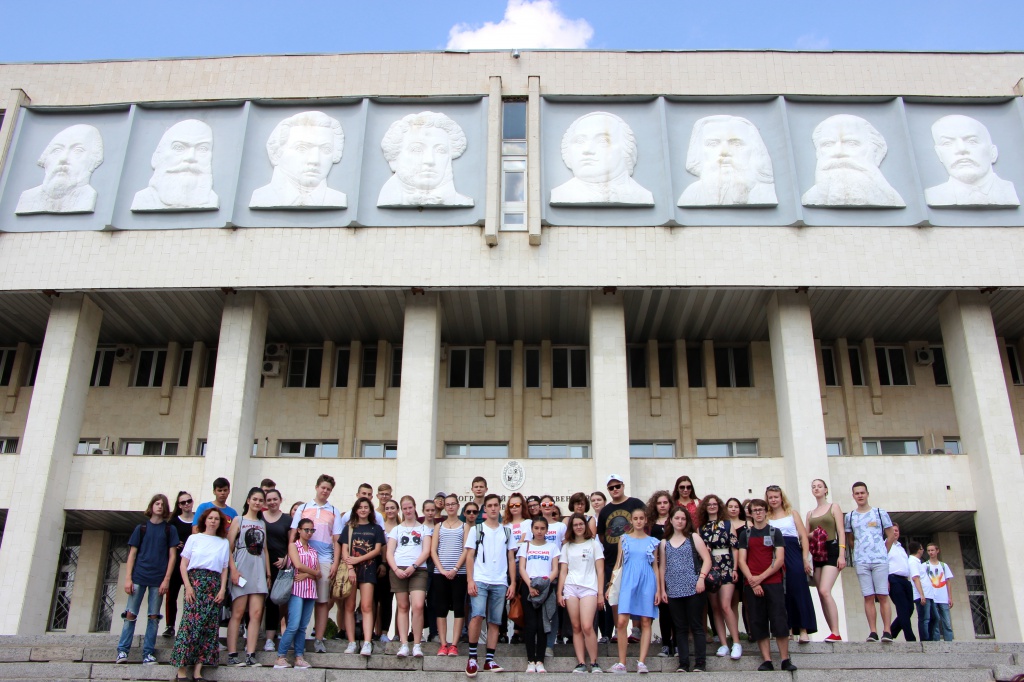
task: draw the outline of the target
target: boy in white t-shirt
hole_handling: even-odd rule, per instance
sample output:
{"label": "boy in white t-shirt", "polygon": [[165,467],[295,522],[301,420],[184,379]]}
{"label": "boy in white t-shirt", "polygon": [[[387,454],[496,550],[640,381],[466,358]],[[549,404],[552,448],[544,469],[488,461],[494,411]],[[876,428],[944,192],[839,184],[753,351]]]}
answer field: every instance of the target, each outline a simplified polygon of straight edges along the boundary
{"label": "boy in white t-shirt", "polygon": [[940,635],[943,641],[953,641],[953,633],[950,616],[950,610],[953,605],[951,586],[949,582],[954,576],[946,563],[939,560],[940,549],[937,543],[928,543],[927,550],[929,560],[922,564],[926,580],[926,591],[930,588],[931,592],[927,595],[931,601],[930,606],[931,625],[931,641],[939,641]]}

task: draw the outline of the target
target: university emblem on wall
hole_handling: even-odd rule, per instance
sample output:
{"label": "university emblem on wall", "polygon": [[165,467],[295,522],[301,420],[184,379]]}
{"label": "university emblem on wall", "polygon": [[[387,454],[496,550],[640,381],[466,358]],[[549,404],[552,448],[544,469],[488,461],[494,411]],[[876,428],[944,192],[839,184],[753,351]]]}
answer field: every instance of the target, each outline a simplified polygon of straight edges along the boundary
{"label": "university emblem on wall", "polygon": [[510,491],[517,491],[525,484],[525,469],[517,460],[509,460],[503,467],[501,476],[504,487]]}

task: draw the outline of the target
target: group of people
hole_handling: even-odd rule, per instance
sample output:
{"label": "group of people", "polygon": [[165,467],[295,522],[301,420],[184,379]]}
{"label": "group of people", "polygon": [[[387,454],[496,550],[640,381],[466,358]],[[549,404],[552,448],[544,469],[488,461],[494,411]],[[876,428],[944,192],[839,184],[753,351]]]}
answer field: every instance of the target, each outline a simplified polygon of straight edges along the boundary
{"label": "group of people", "polygon": [[[916,605],[921,639],[952,639],[950,571],[934,543],[928,545],[928,561],[921,562],[922,547],[913,541],[905,552],[887,512],[869,505],[867,485],[858,481],[852,489],[856,509],[844,515],[821,478],[811,482],[817,505],[802,519],[779,486],[767,486],[763,500],[698,496],[690,477],[679,476],[672,491],[658,490],[646,502],[625,494],[624,476],[608,475],[605,492],[572,494],[564,514],[553,497],[511,493],[503,502],[479,475],[472,482],[472,498],[462,505],[458,495],[441,493],[419,506],[410,495],[394,500],[390,484],[374,487],[361,483],[353,506],[343,513],[329,502],[336,480],[325,473],[317,479],[313,500],[282,510],[283,497],[269,478],[249,490],[240,515],[227,504],[231,484],[223,477],[213,481],[214,498],[195,507],[191,493],[180,491],[172,509],[165,495],[155,494],[146,509],[146,519],[130,536],[125,592],[129,595],[116,662],[126,663],[144,592],[149,594],[143,664],[153,664],[162,598],[166,598],[167,624],[163,635],[176,638],[171,659],[179,679],[201,679],[202,666],[219,663],[221,609],[229,610],[226,646],[229,666],[258,666],[255,655],[263,630],[266,651],[277,651],[276,668],[305,668],[305,634],[314,619],[314,651],[322,654],[330,609],[337,605],[337,623],[349,642],[345,653],[372,656],[372,640],[388,641],[394,600],[397,657],[422,657],[423,629],[439,639],[439,656],[458,656],[461,637],[468,643],[467,675],[502,670],[494,655],[510,618],[516,624],[512,642],[524,642],[530,672],[542,673],[560,632],[572,638],[578,673],[603,672],[596,661],[599,640],[617,643],[618,659],[607,672],[625,673],[628,642],[640,642],[636,671],[645,674],[654,618],[659,618],[664,656],[678,655],[678,671],[706,670],[706,624],[710,618],[719,656],[740,659],[739,602],[749,639],[757,643],[763,660],[759,670],[773,670],[769,639],[775,637],[783,670],[796,670],[789,657],[790,635],[803,644],[818,629],[808,579],[813,578],[832,641],[840,641],[838,610],[830,594],[842,568],[852,563],[859,579],[871,641],[890,641],[901,632],[908,641],[916,641],[910,618]],[[282,605],[267,598],[281,570],[292,569],[291,597]],[[239,632],[247,620],[244,655],[237,651]],[[184,608],[176,631],[177,598],[184,588]],[[485,658],[479,662],[478,645],[484,644]],[[891,620],[890,594],[898,616]]]}

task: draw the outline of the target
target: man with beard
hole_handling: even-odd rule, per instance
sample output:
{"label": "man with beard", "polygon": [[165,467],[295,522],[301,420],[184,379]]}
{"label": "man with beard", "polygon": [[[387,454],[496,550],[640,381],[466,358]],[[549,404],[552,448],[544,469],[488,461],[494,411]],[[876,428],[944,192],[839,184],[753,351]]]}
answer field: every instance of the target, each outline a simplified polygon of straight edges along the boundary
{"label": "man with beard", "polygon": [[744,117],[726,115],[715,115],[702,118],[694,124],[687,153],[686,170],[700,179],[684,190],[678,202],[679,207],[722,206],[740,205],[753,206],[774,206],[778,203],[774,185],[774,175],[770,156],[757,127]]}
{"label": "man with beard", "polygon": [[320,111],[306,111],[280,121],[271,133],[266,146],[269,158],[274,169],[270,183],[255,190],[251,195],[250,208],[346,208],[348,199],[344,193],[327,186],[327,178],[333,166],[342,159],[344,135],[340,122]]}
{"label": "man with beard", "polygon": [[381,143],[383,153],[394,175],[384,184],[379,194],[377,207],[432,206],[474,206],[473,199],[455,191],[452,162],[463,154],[467,147],[467,139],[460,125],[444,114],[425,111],[417,114],[410,114],[390,125]]}
{"label": "man with beard", "polygon": [[927,204],[934,207],[957,206],[1019,206],[1019,201],[1013,183],[997,176],[992,167],[998,158],[998,149],[992,142],[988,129],[978,120],[962,115],[950,115],[938,119],[931,128],[935,151],[950,177],[945,183],[925,189]]}
{"label": "man with beard", "polygon": [[888,151],[883,137],[868,121],[857,116],[840,114],[830,117],[819,123],[811,134],[816,151],[817,163],[815,173],[815,184],[802,196],[802,203],[807,206],[838,207],[906,207],[898,192],[888,183],[878,167]]}
{"label": "man with beard", "polygon": [[97,192],[90,184],[92,172],[103,162],[103,141],[98,129],[90,125],[78,124],[69,127],[55,135],[44,150],[36,164],[45,170],[42,184],[22,192],[15,210],[15,214],[60,213],[90,213],[95,210]]}
{"label": "man with beard", "polygon": [[136,193],[131,207],[132,211],[212,210],[219,208],[219,197],[213,190],[212,158],[213,148],[213,131],[209,125],[196,119],[188,119],[175,124],[161,138],[150,162],[154,170],[148,187]]}

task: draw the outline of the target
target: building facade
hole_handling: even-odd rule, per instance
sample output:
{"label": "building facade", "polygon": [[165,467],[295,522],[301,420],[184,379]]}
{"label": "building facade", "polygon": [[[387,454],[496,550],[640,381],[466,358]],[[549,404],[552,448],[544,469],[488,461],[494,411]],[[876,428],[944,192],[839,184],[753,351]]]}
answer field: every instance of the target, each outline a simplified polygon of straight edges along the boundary
{"label": "building facade", "polygon": [[[954,573],[956,637],[1023,638],[1024,589],[1012,579],[1024,542],[1013,501],[1024,485],[1021,459],[1024,328],[1024,216],[1015,193],[1024,191],[1024,54],[645,52],[500,52],[298,56],[0,65],[3,165],[0,193],[0,452],[0,593],[0,634],[107,631],[121,610],[125,537],[154,491],[208,499],[214,477],[230,478],[236,503],[265,476],[275,480],[287,503],[307,499],[320,472],[338,478],[332,502],[346,507],[363,481],[422,499],[440,490],[468,495],[471,477],[483,474],[494,492],[569,494],[602,489],[610,472],[625,477],[628,492],[643,499],[687,473],[700,493],[749,499],[780,483],[802,514],[814,505],[809,483],[821,477],[847,511],[853,481],[867,481],[873,503],[894,513],[906,538],[938,540]],[[848,569],[837,587],[845,636],[865,635],[856,577]],[[320,136],[290,147],[296,128]],[[80,161],[51,161],[77,148]]]}

